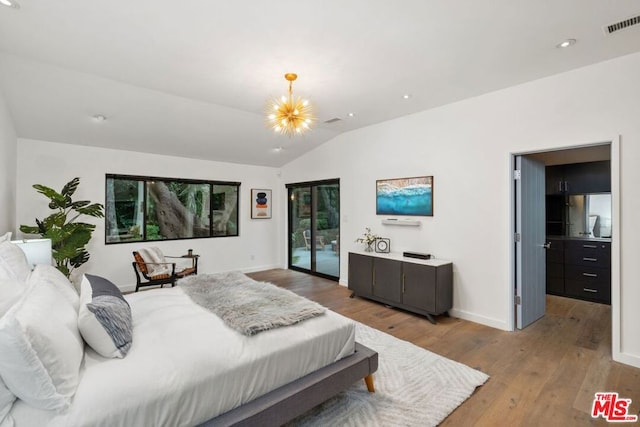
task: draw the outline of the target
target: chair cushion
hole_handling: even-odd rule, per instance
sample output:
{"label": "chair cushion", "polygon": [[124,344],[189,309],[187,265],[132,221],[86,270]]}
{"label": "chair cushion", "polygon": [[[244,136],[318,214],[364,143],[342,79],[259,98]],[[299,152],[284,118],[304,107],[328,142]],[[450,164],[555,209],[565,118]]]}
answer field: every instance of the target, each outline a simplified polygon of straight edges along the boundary
{"label": "chair cushion", "polygon": [[187,268],[175,274],[179,277],[183,277],[191,275],[195,273],[195,268],[192,267],[188,268]]}
{"label": "chair cushion", "polygon": [[110,358],[124,358],[132,345],[133,330],[131,310],[129,305],[118,288],[107,279],[97,276],[84,274],[81,284],[80,306],[78,324],[82,336],[90,347],[103,357]]}
{"label": "chair cushion", "polygon": [[148,273],[147,267],[144,260],[140,254],[139,252],[133,252],[134,258],[141,273],[145,274],[149,274]]}

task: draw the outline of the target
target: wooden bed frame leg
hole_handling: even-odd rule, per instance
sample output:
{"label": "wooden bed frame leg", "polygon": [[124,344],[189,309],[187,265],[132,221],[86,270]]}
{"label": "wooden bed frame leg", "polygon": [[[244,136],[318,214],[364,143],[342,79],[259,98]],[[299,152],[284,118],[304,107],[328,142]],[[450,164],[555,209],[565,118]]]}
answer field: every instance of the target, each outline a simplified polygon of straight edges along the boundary
{"label": "wooden bed frame leg", "polygon": [[364,379],[367,389],[370,393],[374,393],[375,391],[374,385],[373,374],[368,374]]}

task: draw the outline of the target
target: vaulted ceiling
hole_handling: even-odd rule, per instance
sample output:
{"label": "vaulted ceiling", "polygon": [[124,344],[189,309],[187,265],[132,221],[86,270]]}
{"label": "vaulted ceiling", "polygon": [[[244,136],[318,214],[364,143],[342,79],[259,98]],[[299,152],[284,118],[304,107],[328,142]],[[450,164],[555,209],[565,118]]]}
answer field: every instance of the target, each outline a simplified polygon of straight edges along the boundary
{"label": "vaulted ceiling", "polygon": [[[162,0],[110,1],[64,0],[18,0],[20,8],[0,7],[0,88],[20,137],[75,144],[278,167],[341,133],[380,122],[639,51],[640,24],[608,35],[602,27],[640,14],[640,4],[635,0],[402,0],[294,0],[174,1]],[[293,93],[310,98],[316,107],[317,122],[313,131],[300,138],[276,135],[264,125],[264,112],[267,99],[287,93],[286,71],[299,74]],[[577,42],[565,50],[555,46],[568,38]],[[107,120],[97,121],[95,115],[103,115]]]}

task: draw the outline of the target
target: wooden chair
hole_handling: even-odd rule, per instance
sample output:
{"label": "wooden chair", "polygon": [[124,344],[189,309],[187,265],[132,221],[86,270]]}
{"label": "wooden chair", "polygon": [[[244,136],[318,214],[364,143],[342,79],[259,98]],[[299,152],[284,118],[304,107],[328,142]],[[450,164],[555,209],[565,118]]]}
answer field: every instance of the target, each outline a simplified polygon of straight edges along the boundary
{"label": "wooden chair", "polygon": [[[311,234],[310,230],[304,230],[303,233],[303,238],[304,236],[306,250],[310,250],[311,246]],[[319,235],[317,236],[316,237],[316,249],[323,250],[324,250],[325,247],[324,236]]]}
{"label": "wooden chair", "polygon": [[159,286],[162,288],[165,284],[169,284],[173,287],[178,279],[197,273],[198,255],[187,255],[179,257],[163,256],[165,258],[178,258],[183,259],[187,258],[192,260],[191,267],[184,268],[176,272],[176,262],[152,262],[146,261],[138,251],[133,251],[134,260],[132,264],[136,277],[136,293],[141,287],[154,286]]}

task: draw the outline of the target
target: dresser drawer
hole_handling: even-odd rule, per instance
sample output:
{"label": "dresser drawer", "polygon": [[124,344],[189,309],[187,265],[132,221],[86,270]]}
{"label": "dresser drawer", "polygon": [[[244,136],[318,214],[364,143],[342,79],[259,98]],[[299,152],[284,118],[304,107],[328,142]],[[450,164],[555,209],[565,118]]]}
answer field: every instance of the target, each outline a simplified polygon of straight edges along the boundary
{"label": "dresser drawer", "polygon": [[574,240],[565,241],[565,249],[564,258],[566,264],[587,266],[599,268],[610,268],[610,242],[601,242]]}
{"label": "dresser drawer", "polygon": [[610,304],[611,296],[611,286],[600,283],[591,283],[581,280],[575,280],[565,279],[565,293],[570,296],[590,301],[599,302]]}
{"label": "dresser drawer", "polygon": [[611,274],[609,269],[600,268],[589,266],[565,265],[565,279],[570,280],[581,281],[588,285],[595,286],[610,286],[611,282]]}

